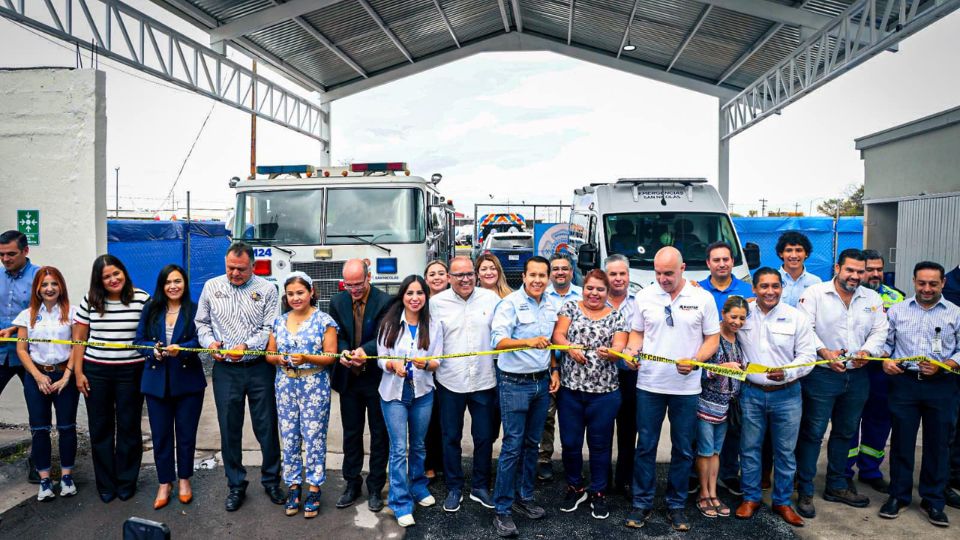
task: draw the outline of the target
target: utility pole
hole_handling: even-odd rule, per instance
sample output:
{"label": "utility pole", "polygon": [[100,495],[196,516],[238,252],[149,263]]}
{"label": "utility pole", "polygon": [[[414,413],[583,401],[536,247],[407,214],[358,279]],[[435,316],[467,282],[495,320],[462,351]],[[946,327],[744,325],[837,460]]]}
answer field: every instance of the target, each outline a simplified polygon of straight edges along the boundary
{"label": "utility pole", "polygon": [[[256,113],[251,111],[251,128],[250,151],[250,172],[249,179],[256,179],[256,173]],[[251,110],[255,112],[257,105],[256,81],[255,78],[252,82],[251,95]],[[256,76],[257,70],[257,63],[254,58],[252,66],[253,75]]]}
{"label": "utility pole", "polygon": [[115,167],[115,217],[119,217],[119,167]]}
{"label": "utility pole", "polygon": [[764,198],[762,198],[758,201],[760,201],[762,206],[761,207],[760,217],[765,217],[766,213],[766,204],[768,200]]}
{"label": "utility pole", "polygon": [[800,203],[796,202],[798,203],[795,203],[795,209],[794,214],[799,214],[799,211]]}

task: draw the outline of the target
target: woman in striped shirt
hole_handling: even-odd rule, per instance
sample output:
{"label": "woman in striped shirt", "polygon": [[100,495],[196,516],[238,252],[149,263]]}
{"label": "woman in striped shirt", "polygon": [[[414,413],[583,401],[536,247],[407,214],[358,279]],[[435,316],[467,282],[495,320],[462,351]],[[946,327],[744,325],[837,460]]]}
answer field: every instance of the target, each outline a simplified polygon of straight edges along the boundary
{"label": "woman in striped shirt", "polygon": [[[76,384],[86,401],[92,454],[97,487],[101,500],[107,503],[118,497],[122,500],[130,499],[135,492],[142,456],[141,421],[143,398],[140,388],[144,359],[137,350],[92,345],[88,346],[75,345],[73,350]],[[147,293],[134,287],[122,262],[108,253],[94,260],[89,291],[82,301],[76,314],[73,336],[75,340],[125,345],[133,344],[144,304],[150,299]]]}

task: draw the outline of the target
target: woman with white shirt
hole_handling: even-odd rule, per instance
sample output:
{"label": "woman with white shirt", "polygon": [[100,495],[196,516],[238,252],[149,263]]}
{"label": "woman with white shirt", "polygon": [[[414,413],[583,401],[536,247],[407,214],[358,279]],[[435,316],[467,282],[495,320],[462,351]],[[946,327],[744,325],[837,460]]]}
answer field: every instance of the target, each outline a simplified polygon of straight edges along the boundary
{"label": "woman with white shirt", "polygon": [[[434,506],[435,500],[429,491],[424,469],[426,433],[430,420],[434,396],[434,382],[433,373],[440,365],[440,360],[430,360],[423,358],[442,354],[443,343],[442,328],[439,321],[431,321],[427,299],[428,285],[422,277],[412,274],[403,280],[397,296],[382,318],[378,335],[378,356],[399,356],[405,359],[377,360],[383,372],[379,390],[383,413],[390,440],[389,463],[390,484],[388,502],[402,528],[414,525],[413,511],[415,503],[425,507]],[[407,444],[409,431],[409,450]]]}
{"label": "woman with white shirt", "polygon": [[[31,456],[41,479],[37,500],[42,501],[52,500],[55,496],[50,475],[52,450],[50,434],[52,417],[51,405],[56,411],[61,471],[60,496],[67,497],[78,493],[71,476],[77,449],[76,418],[80,392],[70,380],[73,369],[71,362],[71,346],[48,343],[36,343],[18,342],[17,354],[25,370],[32,378],[25,378],[23,386],[32,437]],[[12,323],[18,328],[18,338],[48,339],[71,340],[74,309],[69,302],[65,281],[60,271],[50,266],[44,266],[37,271],[33,281],[29,307],[21,312]]]}

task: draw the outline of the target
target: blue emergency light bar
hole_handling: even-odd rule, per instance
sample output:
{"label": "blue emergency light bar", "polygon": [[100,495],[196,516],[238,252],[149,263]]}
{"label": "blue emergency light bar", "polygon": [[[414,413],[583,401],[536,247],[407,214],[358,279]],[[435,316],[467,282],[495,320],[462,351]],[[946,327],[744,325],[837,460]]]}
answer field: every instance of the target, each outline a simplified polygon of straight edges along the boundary
{"label": "blue emergency light bar", "polygon": [[355,163],[350,165],[351,172],[375,172],[406,171],[408,165],[404,162],[388,162],[384,163]]}
{"label": "blue emergency light bar", "polygon": [[313,174],[315,171],[315,167],[311,165],[276,165],[272,166],[257,166],[257,173],[263,175],[296,174]]}

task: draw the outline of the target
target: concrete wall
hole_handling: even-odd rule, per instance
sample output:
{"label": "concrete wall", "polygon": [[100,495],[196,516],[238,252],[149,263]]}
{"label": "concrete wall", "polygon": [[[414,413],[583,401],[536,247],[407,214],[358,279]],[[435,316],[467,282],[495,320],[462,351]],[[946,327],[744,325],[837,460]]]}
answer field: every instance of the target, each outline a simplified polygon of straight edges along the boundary
{"label": "concrete wall", "polygon": [[901,139],[863,150],[862,155],[865,166],[865,184],[864,199],[873,199],[908,196],[923,193],[946,193],[960,191],[960,124],[954,124],[936,130]]}
{"label": "concrete wall", "polygon": [[40,210],[40,245],[30,247],[30,258],[35,264],[56,266],[65,274],[72,303],[79,304],[88,286],[92,259],[106,251],[106,122],[105,73],[99,70],[39,69],[0,71],[0,189],[4,195],[4,204],[0,206],[0,229],[16,229],[16,209]]}
{"label": "concrete wall", "polygon": [[865,205],[864,226],[864,248],[877,250],[883,255],[885,263],[884,271],[895,271],[895,252],[891,253],[891,249],[897,247],[898,202],[876,203]]}

